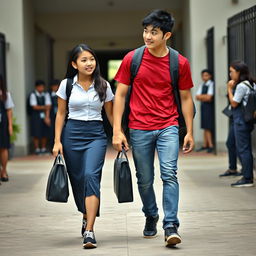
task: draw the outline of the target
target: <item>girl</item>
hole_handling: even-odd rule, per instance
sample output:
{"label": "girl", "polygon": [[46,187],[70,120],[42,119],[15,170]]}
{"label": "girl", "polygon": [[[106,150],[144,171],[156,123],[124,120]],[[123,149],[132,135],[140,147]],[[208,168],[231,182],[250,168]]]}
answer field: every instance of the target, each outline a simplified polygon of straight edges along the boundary
{"label": "girl", "polygon": [[209,69],[206,69],[202,70],[201,75],[203,82],[199,87],[196,95],[196,99],[201,102],[201,128],[204,129],[204,141],[203,146],[199,149],[196,151],[199,152],[205,150],[207,150],[208,153],[212,153],[214,149],[213,142],[214,119],[214,103],[213,99],[214,95],[214,83],[212,80],[212,73]]}
{"label": "girl", "polygon": [[[243,108],[247,103],[249,94],[251,89],[256,90],[256,85],[254,80],[250,76],[248,66],[244,62],[240,61],[234,61],[230,66],[230,75],[231,79],[228,83],[227,87],[229,100],[232,107],[233,120],[234,124],[234,130],[236,141],[236,149],[238,154],[241,161],[242,169],[242,173],[243,177],[239,180],[231,185],[233,187],[249,187],[254,185],[253,180],[253,160],[251,140],[251,133],[253,129],[253,123],[245,122]],[[232,92],[235,87],[235,93]]]}
{"label": "girl", "polygon": [[6,85],[2,76],[0,76],[0,162],[1,166],[0,173],[0,177],[1,181],[6,182],[10,179],[9,178],[7,172],[8,152],[9,147],[10,149],[10,136],[11,136],[13,132],[12,121],[12,109],[14,106],[10,93],[8,92],[7,91]]}
{"label": "girl", "polygon": [[[71,53],[67,69],[66,78],[61,83],[57,92],[58,100],[58,108],[55,126],[55,142],[52,153],[56,156],[59,152],[64,154],[68,172],[70,179],[74,197],[78,209],[83,215],[82,234],[84,238],[83,245],[84,248],[96,248],[97,246],[93,228],[96,216],[99,216],[100,192],[100,185],[102,169],[104,162],[107,144],[107,139],[103,127],[101,112],[103,105],[108,118],[112,126],[113,121],[112,114],[112,101],[114,97],[109,84],[100,76],[100,69],[98,61],[94,52],[86,44],[80,44],[73,49]],[[69,100],[66,93],[67,79],[72,79],[72,88]],[[67,121],[63,129],[67,108],[68,110]]]}

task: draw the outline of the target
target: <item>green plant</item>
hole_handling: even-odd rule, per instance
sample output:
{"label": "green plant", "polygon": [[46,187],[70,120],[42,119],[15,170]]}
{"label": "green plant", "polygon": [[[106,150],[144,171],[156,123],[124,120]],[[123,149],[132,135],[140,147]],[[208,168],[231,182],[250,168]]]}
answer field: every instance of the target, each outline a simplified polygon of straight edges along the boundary
{"label": "green plant", "polygon": [[16,119],[14,116],[13,121],[13,133],[11,137],[10,138],[11,143],[14,143],[17,139],[17,135],[19,134],[20,130],[20,125],[17,124]]}

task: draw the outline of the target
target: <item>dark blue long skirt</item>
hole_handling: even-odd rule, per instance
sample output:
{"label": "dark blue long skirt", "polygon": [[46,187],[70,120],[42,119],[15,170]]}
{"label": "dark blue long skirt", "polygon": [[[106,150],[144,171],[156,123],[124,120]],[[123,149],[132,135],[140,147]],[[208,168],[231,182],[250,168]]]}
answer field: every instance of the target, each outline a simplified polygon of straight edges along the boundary
{"label": "dark blue long skirt", "polygon": [[[104,163],[107,145],[107,138],[101,121],[82,121],[69,119],[63,129],[62,137],[63,151],[68,173],[70,180],[74,197],[78,210],[82,213],[86,214],[85,198],[94,195],[100,199],[100,184],[102,173],[102,168]],[[99,217],[99,210],[97,215]]]}

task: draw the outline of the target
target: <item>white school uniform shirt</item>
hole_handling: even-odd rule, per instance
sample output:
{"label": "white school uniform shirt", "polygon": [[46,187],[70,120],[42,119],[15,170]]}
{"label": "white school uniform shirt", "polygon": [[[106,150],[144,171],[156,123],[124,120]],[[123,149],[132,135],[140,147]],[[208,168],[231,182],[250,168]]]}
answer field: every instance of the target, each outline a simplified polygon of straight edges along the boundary
{"label": "white school uniform shirt", "polygon": [[201,95],[202,93],[203,85],[206,85],[208,88],[206,96],[207,95],[214,95],[214,82],[211,80],[209,80],[205,83],[201,83],[198,88],[196,95]]}
{"label": "white school uniform shirt", "polygon": [[[7,97],[4,103],[5,109],[7,109],[5,110],[10,109],[14,108],[14,105],[10,92],[6,92],[6,95]],[[2,95],[2,91],[0,89],[0,95]]]}
{"label": "white school uniform shirt", "polygon": [[[246,83],[250,85],[252,88],[252,86],[248,80],[244,80],[246,81],[243,81],[238,84],[237,84],[234,95],[233,100],[238,103],[243,103],[243,106],[246,106],[250,92],[251,89],[246,85]],[[254,82],[253,87],[255,91],[256,89],[256,85]]]}
{"label": "white school uniform shirt", "polygon": [[[94,87],[94,81],[89,87],[88,91],[84,90],[82,86],[77,82],[78,76],[77,78],[77,74],[73,79],[73,86],[69,100],[69,110],[68,119],[71,119],[85,121],[94,121],[92,120],[103,121],[101,111],[104,104],[106,102],[112,101],[114,97],[109,83],[107,81],[106,97],[105,101],[101,103],[99,96]],[[57,96],[63,99],[63,100],[67,100],[66,91],[67,78],[61,81],[59,88],[57,92]]]}
{"label": "white school uniform shirt", "polygon": [[31,93],[29,101],[31,106],[35,106],[38,105],[37,101],[36,96],[41,97],[43,97],[44,95],[45,99],[45,105],[52,105],[51,103],[51,99],[49,94],[48,92],[44,92],[40,93],[39,92],[35,90],[35,91]]}

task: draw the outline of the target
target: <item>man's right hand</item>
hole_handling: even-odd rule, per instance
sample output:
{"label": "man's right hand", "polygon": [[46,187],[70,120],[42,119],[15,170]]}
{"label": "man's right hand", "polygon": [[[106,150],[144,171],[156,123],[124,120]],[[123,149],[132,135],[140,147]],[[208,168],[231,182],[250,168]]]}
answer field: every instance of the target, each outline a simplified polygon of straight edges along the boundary
{"label": "man's right hand", "polygon": [[120,152],[121,151],[123,146],[126,151],[129,150],[129,146],[126,138],[124,134],[121,131],[113,134],[112,142],[113,146],[115,149],[116,150]]}

